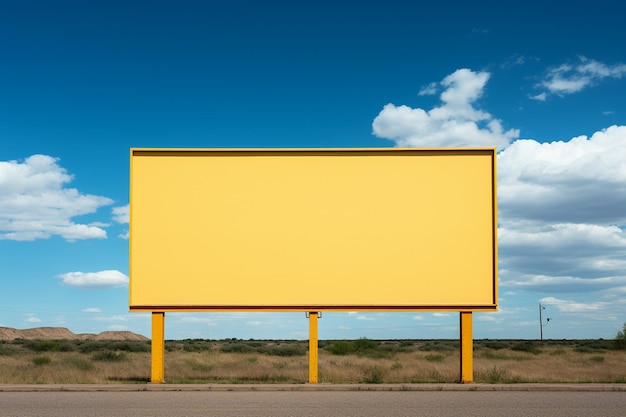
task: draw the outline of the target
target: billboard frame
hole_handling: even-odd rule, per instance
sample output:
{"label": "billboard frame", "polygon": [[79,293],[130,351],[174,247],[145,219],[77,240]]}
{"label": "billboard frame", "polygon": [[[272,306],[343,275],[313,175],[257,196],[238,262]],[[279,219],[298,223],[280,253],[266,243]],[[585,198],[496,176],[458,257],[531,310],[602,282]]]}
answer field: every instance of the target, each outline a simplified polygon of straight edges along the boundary
{"label": "billboard frame", "polygon": [[[210,312],[251,312],[260,311],[269,312],[352,311],[376,312],[389,311],[405,312],[414,311],[497,311],[497,211],[496,178],[496,148],[440,148],[368,148],[362,149],[328,148],[282,149],[273,148],[263,149],[220,149],[156,148],[131,148],[130,225],[130,278],[129,307],[131,311]],[[486,282],[485,273],[480,278],[482,286],[478,296],[474,296],[468,302],[464,299],[451,302],[441,301],[431,301],[426,294],[419,302],[414,302],[412,298],[407,302],[406,300],[413,296],[405,296],[406,290],[397,292],[406,298],[404,302],[389,302],[389,298],[393,300],[399,295],[393,294],[384,302],[378,302],[379,294],[373,294],[368,296],[367,302],[344,301],[338,296],[329,297],[331,302],[308,302],[287,303],[282,300],[278,302],[267,302],[263,299],[266,295],[256,299],[256,294],[267,290],[264,284],[255,284],[256,276],[235,277],[238,289],[246,297],[245,291],[250,291],[245,302],[239,303],[239,299],[232,298],[228,303],[212,301],[208,302],[195,300],[190,301],[186,298],[203,297],[195,295],[201,291],[191,287],[187,289],[191,295],[185,294],[181,296],[182,302],[168,302],[172,289],[165,288],[164,295],[159,293],[155,286],[164,285],[165,278],[156,279],[155,275],[148,276],[144,271],[149,270],[153,259],[158,259],[160,263],[170,254],[166,251],[154,254],[143,249],[148,244],[152,245],[156,241],[164,241],[169,239],[170,235],[164,234],[158,235],[153,231],[161,229],[163,223],[172,223],[173,219],[153,214],[154,207],[158,205],[153,203],[176,198],[169,195],[172,189],[178,190],[183,183],[191,182],[193,178],[186,178],[184,173],[180,178],[173,180],[174,184],[166,184],[162,188],[171,187],[163,191],[157,181],[153,178],[155,172],[165,171],[164,178],[169,181],[167,170],[180,170],[183,165],[196,164],[204,171],[204,160],[229,163],[234,160],[238,163],[237,167],[244,166],[251,161],[259,161],[264,159],[272,159],[271,164],[280,165],[281,161],[289,161],[285,158],[296,158],[306,157],[312,160],[333,161],[333,170],[343,162],[352,162],[360,157],[364,164],[374,162],[382,162],[389,164],[406,160],[408,164],[414,164],[415,159],[407,158],[393,160],[394,157],[425,157],[424,162],[432,162],[436,169],[440,160],[450,166],[448,159],[453,158],[454,163],[468,163],[474,167],[478,159],[473,156],[480,157],[481,181],[489,183],[479,185],[483,191],[483,196],[488,194],[489,202],[480,201],[477,204],[483,227],[480,232],[488,235],[479,242],[484,246],[488,244],[490,247],[477,252],[480,256],[472,256],[466,264],[458,266],[453,275],[456,280],[453,284],[461,283],[466,286],[460,297],[470,297],[465,295],[476,284],[471,281],[476,277],[467,274],[468,279],[460,277],[467,265],[473,262],[481,262],[482,271],[489,269],[489,283]],[[203,262],[193,258],[197,265],[192,266],[191,272],[182,277],[176,279],[184,283],[188,275],[194,275],[198,270],[210,279],[213,266],[211,262]],[[437,186],[437,181],[443,181],[444,186],[451,186],[456,187],[456,177],[461,178],[462,173],[450,176],[454,179],[440,179],[441,175],[430,175],[429,167],[425,172],[429,174],[430,178]],[[294,279],[311,282],[310,291],[330,292],[323,288],[317,289],[315,282],[320,283],[320,279],[300,278],[297,270],[290,272]],[[193,209],[193,203],[179,202],[181,212],[166,213],[171,217],[182,217],[186,215],[185,210]],[[451,198],[453,203],[458,206],[475,204],[469,201],[465,200],[455,200],[456,196],[450,196],[441,191],[442,198]],[[217,294],[219,289],[218,285],[223,285],[219,278],[211,283],[210,295]],[[451,291],[442,284],[430,282],[429,286],[423,286],[428,292],[433,285],[442,285],[443,290],[433,289],[440,299],[439,292]],[[476,246],[475,242],[460,244],[461,251],[457,251],[456,256],[466,248],[472,249]],[[181,194],[184,198],[196,199],[195,190],[190,186],[191,191]],[[421,289],[414,280],[408,283],[416,287],[408,287],[417,296]],[[399,186],[392,197],[404,199],[404,190]],[[474,239],[474,233],[470,231],[457,240],[469,240]],[[433,261],[433,268],[446,268],[446,262]],[[461,218],[457,222],[457,228],[474,220]],[[349,278],[354,280],[354,285],[361,285],[367,282],[360,278]],[[236,220],[219,218],[221,223],[234,224]],[[143,188],[150,188],[153,195],[146,196],[144,191],[137,191]],[[293,292],[280,297],[291,300],[296,298]],[[474,259],[481,257],[490,258],[488,267],[482,264],[488,262]],[[169,167],[162,168],[162,162],[173,162],[177,162]],[[283,204],[285,201],[269,202],[268,207],[273,208],[272,204]],[[457,213],[457,217],[462,217],[463,207],[452,213]],[[363,224],[364,228],[371,227],[374,222],[367,218],[369,224]],[[194,246],[195,242],[178,242],[182,245]],[[149,291],[154,292],[158,296],[142,296]],[[387,266],[399,268],[394,262],[386,262]],[[207,244],[208,240],[204,239],[195,245]],[[387,204],[383,209],[383,217],[389,209]],[[411,260],[405,260],[405,265],[412,267]],[[178,233],[178,229],[170,228],[171,233]],[[221,292],[226,293],[231,289],[224,287]],[[232,191],[236,196],[238,183],[235,183],[235,191]],[[208,203],[201,201],[204,205],[203,209],[208,208]],[[387,225],[383,222],[379,229],[384,229]],[[439,230],[435,227],[433,234],[439,234]],[[150,220],[144,220],[149,216],[156,216]],[[394,279],[393,273],[389,273],[390,279]],[[480,298],[480,302],[474,302],[474,298]],[[352,253],[348,253],[341,256],[352,256]],[[355,180],[348,175],[348,181]],[[485,167],[488,162],[488,175]],[[204,282],[194,285],[203,286]],[[484,230],[486,226],[490,227],[488,231]],[[340,160],[336,165],[334,159]],[[482,178],[487,174],[490,178]],[[417,271],[409,271],[415,275]],[[407,281],[403,281],[403,285],[407,285]],[[308,175],[308,171],[303,171],[304,174]],[[187,253],[186,249],[180,253]],[[256,224],[262,221],[257,219]],[[162,266],[157,273],[163,270]],[[460,285],[451,285],[452,288]],[[275,194],[281,193],[279,189]],[[196,223],[194,226],[202,227]],[[237,249],[232,245],[233,251]],[[447,298],[447,293],[442,296]],[[265,276],[260,275],[261,280]],[[419,279],[430,279],[427,277]],[[419,245],[425,243],[415,243]]]}

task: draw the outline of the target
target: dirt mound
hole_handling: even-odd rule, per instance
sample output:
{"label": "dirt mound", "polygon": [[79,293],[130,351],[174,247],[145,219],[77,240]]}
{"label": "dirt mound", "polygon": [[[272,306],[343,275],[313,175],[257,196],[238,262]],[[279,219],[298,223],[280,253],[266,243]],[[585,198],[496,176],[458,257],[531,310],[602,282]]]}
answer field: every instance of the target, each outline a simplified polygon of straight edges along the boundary
{"label": "dirt mound", "polygon": [[145,341],[150,339],[142,335],[138,334],[128,331],[106,331],[94,336],[94,340],[106,340],[127,341],[125,340],[132,341]]}
{"label": "dirt mound", "polygon": [[150,338],[128,331],[107,331],[96,334],[76,334],[66,328],[60,327],[43,327],[21,330],[5,327],[0,327],[0,340],[7,341],[18,339],[33,340],[109,340],[122,341],[126,340],[133,341],[146,341]]}

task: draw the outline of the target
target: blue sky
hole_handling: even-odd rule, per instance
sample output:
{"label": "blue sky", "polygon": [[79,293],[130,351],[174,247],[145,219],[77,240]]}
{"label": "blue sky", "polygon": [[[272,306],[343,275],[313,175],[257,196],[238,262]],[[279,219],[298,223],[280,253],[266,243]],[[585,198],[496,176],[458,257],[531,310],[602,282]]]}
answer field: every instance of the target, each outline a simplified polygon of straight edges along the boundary
{"label": "blue sky", "polygon": [[[408,1],[225,2],[199,1],[0,1],[0,326],[19,328],[60,325],[80,334],[122,329],[150,335],[150,315],[128,312],[128,222],[129,148],[135,147],[395,147],[498,146],[500,312],[474,314],[475,338],[539,338],[538,303],[552,320],[544,329],[545,338],[613,338],[626,320],[626,74],[624,7],[621,1],[569,2],[449,2],[426,6]],[[302,314],[227,313],[173,313],[166,316],[166,338],[307,338],[308,322]],[[320,338],[458,338],[458,314],[326,313],[320,321]]]}

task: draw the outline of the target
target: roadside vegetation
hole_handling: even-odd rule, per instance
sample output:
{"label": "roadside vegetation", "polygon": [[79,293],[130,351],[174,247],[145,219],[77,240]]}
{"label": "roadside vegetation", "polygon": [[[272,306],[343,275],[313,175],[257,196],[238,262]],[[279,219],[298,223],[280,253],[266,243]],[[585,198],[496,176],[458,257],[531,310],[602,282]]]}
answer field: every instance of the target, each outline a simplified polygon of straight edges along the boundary
{"label": "roadside vegetation", "polygon": [[[517,340],[474,340],[474,381],[483,383],[626,383],[626,326],[614,340],[546,340],[542,347],[539,341]],[[8,384],[131,383],[145,383],[150,381],[150,342],[130,341],[19,340],[0,342],[0,383]],[[308,341],[212,340],[191,339],[165,342],[165,376],[168,383],[305,383],[308,378]],[[399,340],[379,341],[364,339],[319,342],[319,382],[326,383],[453,383],[459,379],[459,340]]]}

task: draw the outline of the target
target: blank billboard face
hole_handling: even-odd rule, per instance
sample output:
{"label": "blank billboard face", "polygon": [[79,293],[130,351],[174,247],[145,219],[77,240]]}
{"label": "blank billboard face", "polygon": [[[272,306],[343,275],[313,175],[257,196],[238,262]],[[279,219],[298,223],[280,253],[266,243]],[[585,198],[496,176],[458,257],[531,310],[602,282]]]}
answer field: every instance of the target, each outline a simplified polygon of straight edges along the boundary
{"label": "blank billboard face", "polygon": [[497,309],[497,269],[495,149],[364,149],[358,150],[284,149],[250,150],[221,149],[131,149],[130,309],[136,311],[423,311],[458,310],[486,311]]}

